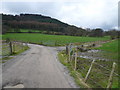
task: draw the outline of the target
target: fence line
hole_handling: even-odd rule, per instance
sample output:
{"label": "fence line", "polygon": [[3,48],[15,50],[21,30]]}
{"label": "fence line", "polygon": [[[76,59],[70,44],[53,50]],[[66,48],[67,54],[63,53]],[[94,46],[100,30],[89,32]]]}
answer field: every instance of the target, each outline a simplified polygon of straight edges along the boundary
{"label": "fence line", "polygon": [[[84,78],[84,82],[87,83],[88,80],[91,80],[91,78],[90,74],[94,72],[92,71],[97,69],[98,71],[98,67],[96,68],[92,66],[96,65],[102,68],[103,69],[107,70],[107,74],[102,71],[102,73],[100,68],[99,67],[100,72],[97,73],[101,73],[104,77],[104,75],[108,77],[109,77],[108,80],[107,84],[107,88],[111,88],[112,86],[113,81],[112,83],[114,75],[116,75],[118,79],[119,76],[120,75],[115,72],[116,63],[114,61],[113,64],[112,66],[111,64],[112,68],[111,70],[102,65],[99,64],[99,62],[95,62],[95,60],[94,60],[90,63],[88,64],[91,64],[87,72],[85,70],[87,70],[85,68],[87,67],[82,68],[84,67],[79,67],[83,69],[81,70],[80,68],[80,72],[86,74],[85,77],[81,76]],[[77,61],[78,61],[77,58],[79,57],[77,53],[78,52],[77,47],[76,45],[76,48],[74,44],[70,44],[66,46],[66,54],[67,54],[69,58],[68,59],[73,69],[74,70],[79,73],[77,69],[78,68],[79,69],[77,65],[79,65]],[[102,85],[101,85],[97,82],[94,80],[93,81],[95,82],[102,87]],[[78,62],[83,63],[81,61]],[[105,78],[106,80],[108,79],[106,78]],[[80,65],[82,65],[81,63]],[[84,72],[82,71],[84,70]],[[84,73],[85,71],[86,73]]]}
{"label": "fence line", "polygon": [[[111,70],[104,67],[105,66],[100,65],[95,62],[94,64],[95,64],[107,70],[107,71],[111,71]],[[118,74],[114,72],[115,75],[120,76]]]}
{"label": "fence line", "polygon": [[115,69],[116,63],[114,61],[112,68],[112,72],[111,70],[110,76],[108,81],[108,85],[107,88],[111,88],[113,79],[113,74]]}
{"label": "fence line", "polygon": [[28,47],[27,43],[20,42],[14,41],[4,41],[6,40],[2,41],[1,48],[2,46],[1,50],[2,48],[1,52],[2,52],[0,56],[4,57],[14,54],[12,53],[16,53],[22,50],[26,49],[26,47]]}
{"label": "fence line", "polygon": [[88,77],[92,69],[93,65],[95,61],[95,58],[92,62],[90,67],[88,71],[84,80],[85,82],[86,83],[88,79]]}

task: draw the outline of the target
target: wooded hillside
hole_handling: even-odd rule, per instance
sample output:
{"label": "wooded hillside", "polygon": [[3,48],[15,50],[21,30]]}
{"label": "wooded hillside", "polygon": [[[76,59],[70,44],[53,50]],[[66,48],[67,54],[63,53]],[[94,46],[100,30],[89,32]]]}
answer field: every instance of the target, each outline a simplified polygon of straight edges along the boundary
{"label": "wooded hillside", "polygon": [[7,32],[11,32],[12,29],[14,29],[14,32],[20,33],[22,31],[19,29],[30,29],[29,33],[31,33],[35,31],[33,30],[37,30],[41,32],[41,31],[45,31],[46,34],[51,34],[62,35],[79,36],[86,36],[97,37],[101,37],[106,35],[110,35],[114,37],[117,37],[119,32],[120,31],[113,30],[109,31],[105,31],[100,28],[92,29],[86,28],[88,29],[84,29],[80,27],[75,27],[77,26],[67,24],[56,19],[52,18],[48,16],[46,16],[35,14],[26,14],[14,15],[10,15],[2,14],[2,22],[3,26],[1,27],[3,27],[2,32],[3,34]]}

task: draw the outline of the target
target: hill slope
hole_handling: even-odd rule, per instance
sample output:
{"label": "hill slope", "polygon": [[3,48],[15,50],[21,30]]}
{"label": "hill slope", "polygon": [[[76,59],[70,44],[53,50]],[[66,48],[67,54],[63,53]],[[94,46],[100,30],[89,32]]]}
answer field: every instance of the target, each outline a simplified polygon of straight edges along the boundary
{"label": "hill slope", "polygon": [[43,23],[47,23],[51,24],[49,23],[56,24],[63,26],[68,26],[68,24],[66,24],[56,19],[50,17],[37,14],[26,14],[14,15],[16,16],[10,15],[2,14],[3,21],[34,21]]}
{"label": "hill slope", "polygon": [[81,28],[79,28],[75,26],[67,24],[56,19],[46,16],[35,14],[26,14],[14,15],[10,15],[2,14],[2,18],[3,28],[3,33],[10,32],[12,27],[12,30],[13,28],[15,32],[20,32],[20,29],[29,29],[42,31],[46,31],[48,35],[49,34],[55,34],[60,35],[58,34],[65,35],[80,36],[84,35],[83,34],[85,35],[86,30]]}

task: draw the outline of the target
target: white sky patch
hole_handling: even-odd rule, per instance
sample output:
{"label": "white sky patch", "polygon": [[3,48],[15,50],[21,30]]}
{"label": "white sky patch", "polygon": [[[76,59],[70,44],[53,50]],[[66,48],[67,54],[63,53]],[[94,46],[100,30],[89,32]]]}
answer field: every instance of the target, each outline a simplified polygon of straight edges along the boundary
{"label": "white sky patch", "polygon": [[[99,27],[108,30],[106,29],[116,28],[118,23],[118,1],[120,0],[74,0],[74,3],[73,0],[29,0],[29,3],[28,0],[2,0],[7,3],[3,3],[2,7],[4,8],[0,9],[0,13],[15,14],[26,13],[30,13],[46,15],[60,20],[66,23],[78,26],[78,27],[95,28]],[[11,1],[15,3],[8,3],[8,1],[11,2]]]}
{"label": "white sky patch", "polygon": [[[95,28],[100,27],[104,24],[105,26],[105,24],[108,25],[108,24],[112,25],[112,23],[116,24],[115,28],[117,25],[117,7],[115,4],[114,7],[106,7],[107,3],[108,2],[104,2],[103,0],[100,1],[96,0],[89,0],[92,2],[86,3],[87,2],[83,3],[77,3],[71,4],[67,3],[66,5],[63,5],[58,15],[60,19],[60,15],[61,16],[64,16],[62,17],[61,18],[61,20],[67,23],[74,24],[78,26],[85,27]],[[110,4],[109,2],[108,4]],[[109,28],[111,28],[110,26]]]}

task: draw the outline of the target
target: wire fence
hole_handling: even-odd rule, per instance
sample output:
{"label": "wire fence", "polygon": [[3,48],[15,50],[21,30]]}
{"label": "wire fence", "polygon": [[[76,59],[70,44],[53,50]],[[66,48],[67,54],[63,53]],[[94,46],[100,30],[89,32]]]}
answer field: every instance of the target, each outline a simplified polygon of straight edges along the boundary
{"label": "wire fence", "polygon": [[120,75],[118,73],[118,63],[114,61],[110,61],[100,60],[95,59],[91,60],[91,59],[80,58],[79,54],[78,56],[79,49],[78,51],[77,47],[72,44],[68,44],[70,45],[66,46],[66,53],[68,56],[68,61],[71,65],[74,70],[80,74],[80,78],[82,78],[84,82],[90,85],[90,87],[95,88],[118,88],[118,80],[120,77]]}

